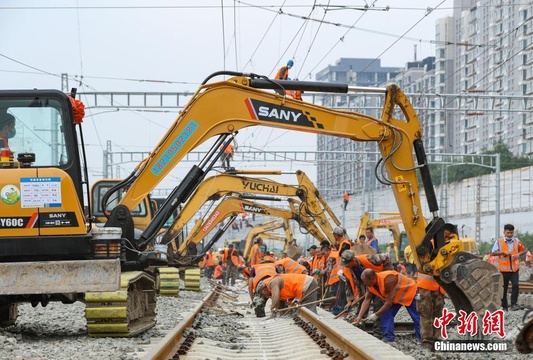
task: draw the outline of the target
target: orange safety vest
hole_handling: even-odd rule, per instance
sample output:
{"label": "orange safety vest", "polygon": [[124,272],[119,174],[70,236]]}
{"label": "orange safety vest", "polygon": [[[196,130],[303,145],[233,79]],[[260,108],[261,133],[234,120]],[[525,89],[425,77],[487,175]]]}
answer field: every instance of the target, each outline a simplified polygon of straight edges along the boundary
{"label": "orange safety vest", "polygon": [[215,266],[215,263],[213,254],[208,252],[205,256],[205,266],[210,267]]}
{"label": "orange safety vest", "polygon": [[[498,267],[500,272],[515,272],[519,270],[519,259],[512,260],[511,256],[507,257],[499,256]],[[505,252],[505,253],[509,252],[509,247],[503,237],[498,240],[499,250]],[[518,241],[514,241],[513,249],[510,255],[516,255],[521,250],[518,248],[522,247],[523,249],[523,245]]]}
{"label": "orange safety vest", "polygon": [[285,268],[285,273],[301,274],[308,269],[306,269],[306,268],[290,258],[285,258],[275,262],[275,265],[281,265]]}
{"label": "orange safety vest", "polygon": [[217,279],[224,273],[223,267],[221,265],[217,265],[215,268],[214,274],[214,278]]}
{"label": "orange safety vest", "polygon": [[395,271],[384,271],[376,274],[377,285],[371,286],[366,288],[375,295],[385,300],[385,279],[388,275],[392,275],[397,276],[397,284],[395,288],[397,291],[395,296],[393,300],[393,304],[400,304],[405,306],[409,306],[413,301],[417,291],[417,283],[413,280],[406,277],[407,276],[402,275]]}
{"label": "orange safety vest", "polygon": [[255,292],[258,283],[268,277],[273,277],[279,274],[276,272],[275,265],[273,264],[258,264],[252,266],[255,270],[255,276],[252,281],[252,291]]}
{"label": "orange safety vest", "polygon": [[353,294],[354,298],[354,301],[357,300],[357,299],[359,295],[359,290],[353,278],[353,275],[351,269],[347,267],[343,267],[343,273],[345,277],[348,281],[352,289]]}
{"label": "orange safety vest", "polygon": [[283,287],[280,291],[280,299],[285,301],[297,298],[301,300],[303,296],[303,288],[307,275],[301,274],[282,274],[270,278],[265,280],[265,284],[271,292],[270,282],[275,278],[279,276],[283,278],[284,283]]}
{"label": "orange safety vest", "polygon": [[231,249],[231,254],[229,251],[230,249],[226,248],[224,251],[224,255],[223,260],[226,265],[228,265],[228,259],[231,259],[231,262],[237,267],[241,265],[243,265],[242,264],[238,255],[235,254],[235,249]]}
{"label": "orange safety vest", "polygon": [[345,192],[343,197],[344,201],[349,201],[349,193],[347,192]]}
{"label": "orange safety vest", "polygon": [[250,260],[250,265],[254,265],[259,264],[262,258],[262,255],[261,250],[258,243],[252,246]]}
{"label": "orange safety vest", "polygon": [[376,272],[380,272],[384,271],[384,266],[382,265],[376,265],[372,263],[368,260],[367,255],[363,254],[364,255],[356,255],[355,257],[361,264],[365,269],[371,269],[375,271]]}
{"label": "orange safety vest", "polygon": [[442,294],[445,294],[445,290],[440,286],[433,276],[419,272],[418,271],[418,276],[416,280],[416,282],[419,288],[425,289],[431,291],[435,291],[439,290]]}
{"label": "orange safety vest", "polygon": [[335,250],[331,250],[329,257],[334,258],[336,262],[331,272],[330,276],[328,280],[328,285],[332,285],[336,283],[340,280],[338,276],[338,270],[341,268],[339,264],[339,252]]}
{"label": "orange safety vest", "polygon": [[233,146],[234,145],[230,144],[225,148],[224,153],[232,155],[234,154]]}
{"label": "orange safety vest", "polygon": [[282,66],[278,71],[274,78],[274,79],[285,80],[287,79],[289,74],[289,70],[287,66]]}
{"label": "orange safety vest", "polygon": [[286,90],[286,95],[289,96],[290,96],[296,100],[302,100],[302,91],[298,90]]}
{"label": "orange safety vest", "polygon": [[343,244],[348,244],[349,247],[348,250],[352,250],[352,246],[350,241],[346,239],[343,239],[340,243],[338,249],[339,253],[341,251]]}
{"label": "orange safety vest", "polygon": [[323,269],[324,268],[324,264],[325,258],[322,256],[318,257],[314,256],[312,261],[311,268],[311,270]]}

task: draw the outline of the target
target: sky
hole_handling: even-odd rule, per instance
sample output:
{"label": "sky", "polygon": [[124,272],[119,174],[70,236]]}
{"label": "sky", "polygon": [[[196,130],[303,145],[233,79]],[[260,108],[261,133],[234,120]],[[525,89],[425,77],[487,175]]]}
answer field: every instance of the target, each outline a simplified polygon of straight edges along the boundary
{"label": "sky", "polygon": [[[302,80],[313,80],[316,73],[344,56],[380,59],[382,66],[400,67],[413,60],[415,44],[418,59],[434,55],[435,20],[452,15],[453,0],[405,0],[297,1],[163,0],[141,1],[55,0],[41,1],[19,0],[1,0],[0,5],[0,89],[47,88],[61,89],[60,73],[69,74],[69,87],[77,87],[79,92],[140,91],[174,92],[183,91],[194,92],[202,81],[211,73],[222,70],[250,72],[273,77],[278,68],[292,58],[295,63],[290,76]],[[102,156],[108,140],[115,151],[151,151],[177,116],[178,110],[153,111],[88,109],[83,126],[89,155],[90,176],[94,179],[102,176]],[[316,151],[316,136],[268,128],[254,128],[241,131],[236,140],[240,147],[268,151],[297,150]],[[313,164],[275,163],[257,164],[245,163],[234,166],[252,168],[275,168],[291,172],[301,167],[314,181],[316,174]],[[163,186],[173,186],[193,164],[180,164]],[[137,163],[126,163],[118,166],[121,176],[126,176]]]}

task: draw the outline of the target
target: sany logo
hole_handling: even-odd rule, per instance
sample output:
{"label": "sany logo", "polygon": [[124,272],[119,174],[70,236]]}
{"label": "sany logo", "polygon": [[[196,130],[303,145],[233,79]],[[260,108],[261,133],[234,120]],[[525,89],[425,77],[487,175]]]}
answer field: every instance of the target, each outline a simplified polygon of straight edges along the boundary
{"label": "sany logo", "polygon": [[262,208],[260,207],[247,204],[241,203],[241,208],[242,208],[244,212],[262,213],[266,213],[266,211]]}
{"label": "sany logo", "polygon": [[203,227],[202,226],[202,230],[205,234],[208,231],[218,217],[219,217],[220,213],[217,209],[211,216]]}
{"label": "sany logo", "polygon": [[315,127],[312,121],[304,114],[302,110],[265,102],[249,98],[245,100],[245,102],[251,117],[256,120],[262,120],[283,123],[290,123],[301,126],[310,127]]}

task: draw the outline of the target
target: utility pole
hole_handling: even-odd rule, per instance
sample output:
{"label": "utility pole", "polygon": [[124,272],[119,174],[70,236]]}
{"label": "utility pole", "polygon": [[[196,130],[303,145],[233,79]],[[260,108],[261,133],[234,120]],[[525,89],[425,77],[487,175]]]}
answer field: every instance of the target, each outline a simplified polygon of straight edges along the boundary
{"label": "utility pole", "polygon": [[476,179],[476,211],[475,228],[476,226],[475,233],[475,239],[478,244],[480,243],[481,239],[481,176]]}

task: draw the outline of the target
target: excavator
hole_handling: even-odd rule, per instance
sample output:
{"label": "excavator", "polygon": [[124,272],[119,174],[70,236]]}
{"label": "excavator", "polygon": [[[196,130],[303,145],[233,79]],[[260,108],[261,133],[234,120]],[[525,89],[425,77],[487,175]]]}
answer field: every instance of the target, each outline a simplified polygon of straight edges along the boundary
{"label": "excavator", "polygon": [[[155,275],[149,271],[152,266],[166,262],[165,249],[153,247],[159,232],[173,212],[186,201],[219,160],[222,152],[242,128],[264,126],[341,137],[355,141],[376,142],[381,155],[375,170],[378,181],[390,186],[399,209],[411,248],[416,248],[416,262],[426,273],[433,274],[446,290],[458,310],[481,313],[498,309],[502,292],[501,274],[491,265],[462,250],[461,244],[445,244],[443,236],[444,220],[437,215],[439,209],[422,140],[422,128],[412,105],[404,93],[394,84],[384,88],[361,88],[338,83],[273,80],[260,75],[220,70],[205,79],[153,150],[124,180],[109,190],[101,201],[105,206],[116,191],[124,191],[119,204],[111,211],[105,211],[107,220],[103,228],[94,227],[87,196],[89,189],[82,123],[84,110],[72,91],[70,95],[54,90],[0,90],[0,115],[16,117],[17,135],[9,141],[10,149],[2,149],[0,160],[0,317],[3,324],[15,323],[18,302],[46,305],[50,301],[85,301],[89,336],[132,336],[155,325]],[[185,175],[184,179],[171,193],[137,240],[134,236],[134,224],[130,213],[171,171],[185,155],[216,135],[204,158]],[[346,93],[370,92],[382,94],[383,111],[379,118],[346,110],[337,110],[286,97],[287,91]],[[417,175],[422,181],[431,218],[429,224],[423,215]],[[436,243],[436,251],[431,251],[431,239]]]}
{"label": "excavator", "polygon": [[360,235],[365,235],[365,231],[367,228],[380,229],[385,229],[390,231],[394,240],[396,248],[399,249],[400,258],[403,259],[403,251],[407,245],[409,245],[406,233],[400,229],[399,224],[403,223],[399,213],[379,213],[385,215],[392,215],[392,216],[370,220],[369,212],[365,212],[361,217],[359,225],[356,236],[356,239],[358,239]]}
{"label": "excavator", "polygon": [[[409,244],[405,231],[401,231],[400,226],[402,219],[399,213],[380,212],[379,214],[386,215],[393,215],[391,216],[378,218],[371,220],[368,212],[366,212],[361,216],[359,227],[357,233],[357,237],[360,235],[364,235],[367,228],[380,229],[386,229],[391,232],[396,248],[399,249],[399,256],[401,261],[404,261],[404,250]],[[478,255],[476,241],[472,238],[459,238],[463,244],[463,251]]]}
{"label": "excavator", "polygon": [[[237,216],[243,212],[260,214],[260,215],[276,217],[285,220],[294,220],[306,231],[319,241],[327,241],[327,239],[316,225],[312,217],[306,215],[299,210],[300,201],[292,198],[286,199],[289,205],[289,209],[285,209],[273,207],[234,196],[227,196],[221,200],[211,213],[207,214],[205,218],[201,218],[197,220],[183,243],[179,244],[178,250],[174,252],[169,252],[169,264],[176,266],[189,266],[195,264],[202,255],[198,256],[197,250],[197,246],[217,225],[221,225],[217,231],[209,241],[203,247],[202,251],[204,252],[210,249],[223,235]],[[279,224],[271,223],[262,229],[273,229],[285,226],[284,222],[280,221]],[[244,252],[249,254],[251,249],[252,243],[247,241]]]}
{"label": "excavator", "polygon": [[[225,173],[207,178],[197,188],[163,236],[160,242],[164,244],[170,243],[176,250],[173,240],[198,211],[205,202],[218,200],[227,195],[236,195],[253,200],[271,199],[275,196],[289,197],[302,200],[298,208],[303,217],[311,216],[322,230],[327,239],[335,245],[335,240],[332,233],[332,224],[339,227],[340,221],[320,194],[317,188],[304,172],[300,170],[295,171],[298,185],[288,185],[264,178],[256,178],[242,175],[280,175],[282,171],[270,170],[259,171],[255,170],[237,170],[233,169],[231,174]],[[256,195],[264,195],[263,198]]]}
{"label": "excavator", "polygon": [[[299,258],[303,251],[303,249],[297,245],[296,241],[294,238],[290,224],[288,219],[286,218],[281,221],[275,220],[261,225],[255,226],[249,231],[244,241],[245,244],[243,250],[243,258],[248,262],[251,252],[251,250],[255,240],[260,236],[265,241],[270,239],[284,242],[283,248],[287,255],[295,260]],[[283,228],[285,232],[285,237],[273,232],[273,230]]]}

